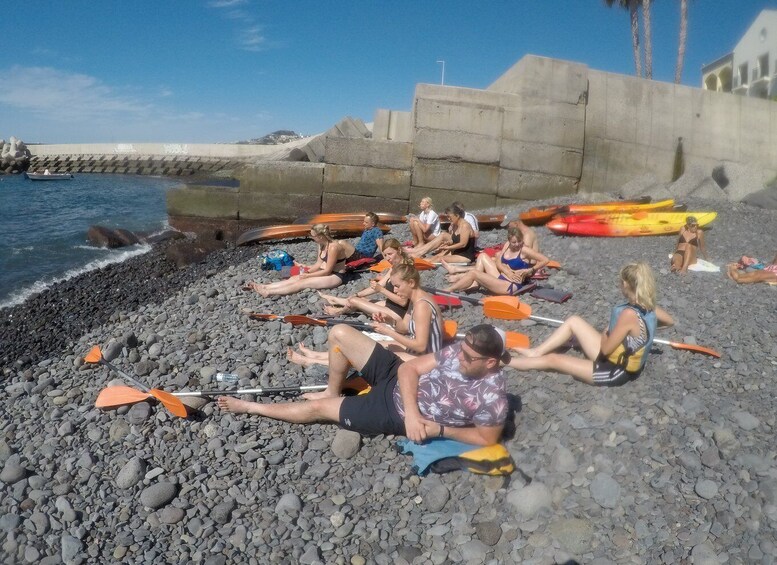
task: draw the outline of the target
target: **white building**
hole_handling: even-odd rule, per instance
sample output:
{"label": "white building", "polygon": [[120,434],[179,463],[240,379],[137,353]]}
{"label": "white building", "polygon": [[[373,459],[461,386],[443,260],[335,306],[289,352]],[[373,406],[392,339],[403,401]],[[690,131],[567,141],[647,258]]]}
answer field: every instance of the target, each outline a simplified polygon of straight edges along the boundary
{"label": "white building", "polygon": [[767,10],[760,13],[737,44],[732,52],[702,67],[702,89],[720,91],[761,98],[777,97],[777,10]]}

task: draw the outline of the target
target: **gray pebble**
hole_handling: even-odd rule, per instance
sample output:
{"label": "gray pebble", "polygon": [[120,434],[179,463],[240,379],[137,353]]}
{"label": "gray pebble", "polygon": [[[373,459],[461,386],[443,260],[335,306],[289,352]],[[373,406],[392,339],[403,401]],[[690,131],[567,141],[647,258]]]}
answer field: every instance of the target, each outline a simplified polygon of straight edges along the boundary
{"label": "gray pebble", "polygon": [[701,497],[705,499],[710,499],[714,497],[718,494],[718,485],[714,482],[710,480],[706,479],[700,479],[695,485],[694,489],[697,494]]}
{"label": "gray pebble", "polygon": [[552,498],[551,493],[547,486],[539,482],[532,482],[531,484],[517,488],[509,492],[507,496],[507,502],[513,505],[525,520],[533,517],[543,508],[550,508],[552,503]]}
{"label": "gray pebble", "polygon": [[129,460],[121,469],[116,478],[116,486],[120,489],[127,489],[133,487],[141,480],[142,480],[146,472],[146,462],[141,458],[137,456]]}
{"label": "gray pebble", "polygon": [[336,434],[332,444],[332,450],[335,455],[342,459],[349,459],[355,456],[359,451],[361,444],[361,437],[359,433],[347,430],[340,429]]}
{"label": "gray pebble", "polygon": [[20,455],[14,454],[7,459],[0,474],[0,481],[1,481],[7,484],[14,484],[24,479],[27,474],[26,468],[22,465]]}
{"label": "gray pebble", "polygon": [[591,496],[598,504],[604,508],[613,508],[617,505],[620,498],[620,485],[609,475],[602,473],[598,473],[591,483],[590,488]]}
{"label": "gray pebble", "polygon": [[167,504],[174,499],[177,493],[177,486],[168,482],[161,482],[152,485],[146,488],[141,492],[140,499],[141,504],[152,509],[157,509]]}

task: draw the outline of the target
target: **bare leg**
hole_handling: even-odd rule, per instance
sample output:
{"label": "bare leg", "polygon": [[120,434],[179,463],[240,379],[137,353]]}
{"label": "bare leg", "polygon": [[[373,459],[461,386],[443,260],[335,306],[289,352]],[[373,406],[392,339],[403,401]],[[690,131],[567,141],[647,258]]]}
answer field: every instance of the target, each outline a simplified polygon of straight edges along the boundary
{"label": "bare leg", "polygon": [[585,359],[569,355],[552,353],[536,357],[516,357],[510,362],[509,366],[523,371],[528,370],[538,370],[545,371],[549,370],[573,376],[575,379],[589,384],[593,384],[593,360]]}
{"label": "bare leg", "polygon": [[[592,326],[580,317],[575,315],[570,317],[549,336],[545,341],[535,348],[528,349],[516,348],[516,352],[525,357],[534,358],[545,356],[568,342],[573,336],[577,340],[587,358],[592,361],[599,355],[601,344],[601,334]],[[510,366],[514,366],[511,361]]]}
{"label": "bare leg", "polygon": [[385,301],[383,301],[376,303],[371,302],[362,298],[353,297],[348,299],[349,311],[359,310],[371,316],[374,313],[379,312],[387,316],[396,320],[401,320],[400,316],[385,306]]}
{"label": "bare leg", "polygon": [[471,269],[471,267],[465,267],[449,263],[447,260],[449,256],[447,256],[440,259],[440,264],[447,270],[449,274],[457,274],[469,272]]}
{"label": "bare leg", "polygon": [[331,306],[336,306],[343,307],[347,305],[347,298],[342,298],[334,295],[322,293],[319,290],[318,295],[324,300]]}
{"label": "bare leg", "polygon": [[338,287],[341,283],[339,277],[332,275],[317,277],[302,279],[290,279],[286,281],[280,281],[264,287],[265,288],[258,291],[264,297],[276,295],[286,295],[293,294],[305,289],[328,289]]}
{"label": "bare leg", "polygon": [[415,257],[421,257],[426,254],[439,248],[440,246],[451,242],[450,236],[447,232],[443,232],[430,241],[412,248],[407,251],[408,255]]}
{"label": "bare leg", "polygon": [[448,292],[452,292],[456,291],[463,290],[473,287],[477,287],[476,276],[476,271],[472,270],[468,272],[462,274],[446,288],[444,290]]}
{"label": "bare leg", "polygon": [[216,401],[221,411],[257,415],[293,423],[308,423],[320,421],[338,422],[342,398],[338,397],[322,399],[306,402],[288,402],[272,404],[267,404],[246,401],[231,397],[219,396]]}
{"label": "bare leg", "polygon": [[763,282],[772,283],[777,283],[777,273],[766,271],[739,272],[734,265],[730,265],[727,272],[728,276],[733,280],[739,284],[750,284]]}
{"label": "bare leg", "polygon": [[681,274],[687,272],[689,266],[696,263],[696,254],[695,247],[691,245],[686,245],[685,249],[683,253],[683,261],[680,270]]}
{"label": "bare leg", "polygon": [[410,220],[409,227],[410,231],[413,238],[413,246],[416,247],[424,243],[425,241],[423,228],[420,222],[417,218],[413,218]]}
{"label": "bare leg", "polygon": [[328,360],[328,351],[318,351],[310,349],[301,342],[298,345],[301,353],[307,357],[313,359]]}
{"label": "bare leg", "polygon": [[340,395],[347,374],[351,367],[360,371],[368,361],[377,343],[352,327],[340,324],[333,327],[328,336],[329,346],[328,350],[329,378],[326,390],[318,393],[307,393],[302,397],[311,400],[336,397]]}
{"label": "bare leg", "polygon": [[477,257],[476,266],[477,270],[484,272],[496,278],[499,278],[500,273],[496,265],[496,259],[489,257],[486,253],[482,253]]}

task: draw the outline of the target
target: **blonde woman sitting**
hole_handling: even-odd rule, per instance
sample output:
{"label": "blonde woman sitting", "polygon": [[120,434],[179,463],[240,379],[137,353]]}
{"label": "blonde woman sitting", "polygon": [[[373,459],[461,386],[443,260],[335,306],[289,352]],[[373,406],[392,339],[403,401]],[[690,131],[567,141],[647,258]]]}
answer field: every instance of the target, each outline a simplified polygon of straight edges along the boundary
{"label": "blonde woman sitting", "polygon": [[350,257],[354,251],[353,246],[346,242],[336,241],[332,238],[329,228],[326,224],[316,224],[311,227],[310,235],[312,239],[318,246],[317,261],[312,265],[304,265],[295,261],[295,265],[301,268],[303,272],[288,279],[268,284],[250,283],[247,288],[254,290],[264,297],[293,294],[305,289],[331,289],[347,283],[354,279],[356,275],[346,270],[346,258]]}
{"label": "blonde woman sitting", "polygon": [[[401,358],[406,359],[427,353],[437,352],[442,348],[443,336],[443,316],[431,295],[421,289],[419,272],[411,265],[402,264],[392,268],[391,281],[398,296],[409,301],[408,311],[402,319],[395,322],[393,318],[376,311],[372,318],[377,322],[374,326],[374,332],[390,337],[393,341],[387,348],[396,351]],[[288,348],[287,358],[292,362],[305,366],[313,364],[327,364],[329,356],[327,351],[317,352],[306,348],[300,344],[298,352]]]}
{"label": "blonde woman sitting", "polygon": [[[524,371],[529,370],[552,371],[568,375],[584,383],[599,386],[620,386],[637,378],[645,366],[658,323],[671,326],[674,322],[668,313],[656,305],[656,288],[654,275],[647,263],[632,263],[622,268],[620,274],[620,288],[628,302],[613,307],[608,328],[601,333],[578,315],[570,317],[541,344],[533,349],[517,349],[508,366]],[[586,358],[553,352],[568,344],[571,339],[576,339]]]}
{"label": "blonde woman sitting", "polygon": [[[413,259],[406,254],[399,241],[394,238],[389,238],[383,242],[383,256],[389,263],[391,267],[382,273],[380,277],[370,282],[370,286],[347,298],[343,298],[329,294],[318,293],[328,304],[324,309],[328,315],[337,315],[360,311],[370,315],[378,312],[397,321],[402,320],[407,312],[408,300],[397,295],[391,280],[393,268],[402,264],[413,265]],[[382,294],[386,298],[378,302],[371,302],[366,298],[376,294]]]}

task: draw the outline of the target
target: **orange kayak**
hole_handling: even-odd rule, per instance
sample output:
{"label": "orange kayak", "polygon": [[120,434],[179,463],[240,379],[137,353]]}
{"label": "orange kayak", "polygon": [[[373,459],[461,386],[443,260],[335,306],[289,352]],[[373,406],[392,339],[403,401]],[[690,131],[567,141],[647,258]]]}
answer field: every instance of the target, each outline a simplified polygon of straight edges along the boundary
{"label": "orange kayak", "polygon": [[[651,197],[646,196],[633,200],[622,200],[594,203],[585,203],[565,205],[556,205],[544,206],[532,208],[520,214],[521,221],[528,225],[543,225],[549,221],[552,217],[558,214],[599,213],[606,213],[610,212],[614,213],[639,210],[643,205],[650,205]],[[666,205],[666,201],[664,201],[664,207],[671,207],[674,203]]]}
{"label": "orange kayak", "polygon": [[[249,230],[239,236],[236,242],[237,246],[284,239],[291,239],[308,238],[310,235],[310,230],[313,224],[285,224],[281,225],[266,226]],[[332,235],[336,237],[355,237],[361,235],[364,230],[362,222],[349,222],[336,222],[328,224]],[[379,223],[378,227],[385,233],[389,232],[390,227]]]}
{"label": "orange kayak", "polygon": [[661,235],[669,235],[678,233],[686,221],[688,215],[696,216],[700,227],[704,227],[713,221],[717,216],[716,212],[660,212],[641,212],[618,214],[596,214],[568,217],[575,220],[571,222],[564,218],[554,219],[547,224],[547,228],[558,235],[570,235],[600,237],[627,237]]}
{"label": "orange kayak", "polygon": [[[301,217],[294,221],[294,224],[312,224],[321,223],[328,224],[336,222],[362,222],[366,213],[367,212],[357,213],[329,213],[313,215],[314,216]],[[380,222],[386,224],[404,223],[406,220],[406,216],[386,213],[377,213]]]}

